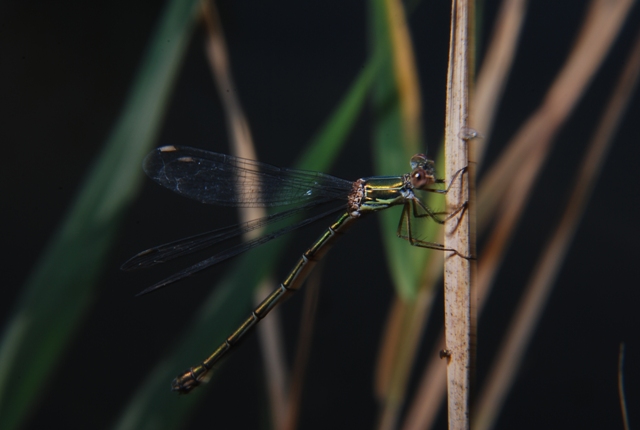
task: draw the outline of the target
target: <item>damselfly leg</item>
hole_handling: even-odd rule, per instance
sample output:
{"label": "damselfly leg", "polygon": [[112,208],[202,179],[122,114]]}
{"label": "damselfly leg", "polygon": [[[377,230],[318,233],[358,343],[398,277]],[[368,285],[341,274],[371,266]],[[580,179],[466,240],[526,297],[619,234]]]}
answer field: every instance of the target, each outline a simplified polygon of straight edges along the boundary
{"label": "damselfly leg", "polygon": [[[467,207],[468,201],[462,204],[451,213],[434,211],[422,202],[418,196],[414,194],[412,198],[407,200],[404,204],[400,220],[397,229],[397,236],[402,239],[407,240],[411,245],[426,248],[449,252],[466,259],[473,259],[473,257],[463,255],[455,249],[446,247],[442,244],[435,242],[418,239],[413,233],[412,226],[412,218],[420,219],[426,217],[441,225],[461,212],[464,213]],[[429,188],[425,187],[420,189],[423,191],[441,194],[447,194],[458,177],[462,178],[462,174],[466,172],[466,167],[457,171],[451,179],[446,189]],[[443,184],[447,182],[443,179],[435,179],[434,184]],[[446,214],[444,218],[439,217]]]}

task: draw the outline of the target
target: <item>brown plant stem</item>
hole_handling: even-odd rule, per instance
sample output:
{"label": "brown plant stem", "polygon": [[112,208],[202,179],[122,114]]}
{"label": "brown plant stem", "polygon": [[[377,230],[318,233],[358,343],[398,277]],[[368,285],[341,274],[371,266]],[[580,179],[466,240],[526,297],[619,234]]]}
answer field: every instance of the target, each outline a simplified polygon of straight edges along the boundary
{"label": "brown plant stem", "polygon": [[[460,1],[454,0],[452,4],[452,18],[447,85],[447,96],[445,138],[445,170],[447,178],[452,178],[462,169],[469,169],[459,182],[451,187],[446,197],[448,209],[453,212],[464,205],[473,208],[474,202],[470,195],[470,178],[476,169],[470,163],[465,136],[468,132],[469,90],[473,60],[471,56],[472,52],[469,48],[469,37],[472,33],[471,26],[473,2],[464,0]],[[445,326],[446,350],[448,350],[447,381],[449,429],[468,429],[470,417],[471,373],[473,358],[472,347],[475,323],[472,319],[472,262],[457,255],[447,255],[444,270]],[[456,250],[462,255],[469,256],[475,251],[470,236],[472,229],[470,221],[472,211],[462,210],[459,214],[449,219],[445,224],[445,247]]]}

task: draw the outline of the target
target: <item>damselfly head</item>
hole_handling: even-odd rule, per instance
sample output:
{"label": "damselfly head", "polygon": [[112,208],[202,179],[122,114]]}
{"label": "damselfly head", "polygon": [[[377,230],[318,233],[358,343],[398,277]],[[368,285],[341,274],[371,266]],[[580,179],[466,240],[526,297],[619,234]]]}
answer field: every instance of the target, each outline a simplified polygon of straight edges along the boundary
{"label": "damselfly head", "polygon": [[411,158],[410,163],[412,170],[410,178],[413,188],[417,189],[421,189],[434,183],[435,183],[435,166],[433,161],[429,159],[423,154],[416,154]]}

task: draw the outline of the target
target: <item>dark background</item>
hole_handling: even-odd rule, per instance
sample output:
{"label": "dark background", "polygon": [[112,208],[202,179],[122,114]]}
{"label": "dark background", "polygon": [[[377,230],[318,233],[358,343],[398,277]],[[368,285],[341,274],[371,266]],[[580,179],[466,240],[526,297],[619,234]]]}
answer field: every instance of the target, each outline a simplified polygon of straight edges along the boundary
{"label": "dark background", "polygon": [[[161,12],[162,2],[110,2],[106,5],[68,0],[64,2],[16,2],[0,4],[0,93],[2,158],[1,181],[4,258],[0,316],[8,318],[28,274],[65,212],[118,116],[140,60]],[[639,424],[640,358],[637,265],[637,181],[639,97],[635,97],[629,108],[555,288],[498,423],[498,428],[622,428],[616,383],[619,342],[627,342],[626,388],[632,426]],[[233,222],[234,211],[206,207],[179,197],[147,181],[139,199],[131,209],[99,286],[94,305],[29,421],[28,428],[46,428],[55,423],[68,428],[110,428],[156,358],[167,353],[224,266],[188,280],[160,294],[134,299],[134,294],[181,265],[135,274],[119,272],[120,263],[144,248]],[[221,1],[219,6],[238,91],[249,119],[260,160],[288,167],[328,116],[364,64],[367,54],[367,19],[365,2],[297,2]],[[372,217],[355,228],[327,257],[314,343],[303,401],[300,428],[373,428],[377,412],[371,382],[380,335],[392,293],[382,253],[377,222]],[[535,190],[479,325],[478,378],[482,382],[537,256],[560,215],[574,172],[640,25],[640,12],[636,6],[608,59],[559,137]],[[582,1],[531,1],[519,48],[487,154],[488,165],[537,106],[571,48],[587,4]],[[224,119],[203,51],[202,29],[195,32],[157,144],[181,144],[228,153]],[[266,414],[264,399],[262,368],[257,342],[250,338],[228,363],[187,427],[192,428],[218,421],[220,428],[255,428]],[[444,91],[449,31],[449,1],[422,2],[409,17],[423,93],[425,133],[432,155],[441,137],[444,121]],[[350,179],[372,174],[368,112],[361,119],[332,174]],[[294,297],[284,308],[289,344],[295,338],[302,297]],[[293,261],[322,227],[298,234],[285,261]],[[480,42],[488,41],[498,1],[486,1]],[[353,273],[354,253],[364,254],[369,271]],[[438,334],[435,324],[426,335],[427,342]],[[290,268],[287,263],[277,271],[281,275]],[[442,319],[440,308],[431,319]]]}

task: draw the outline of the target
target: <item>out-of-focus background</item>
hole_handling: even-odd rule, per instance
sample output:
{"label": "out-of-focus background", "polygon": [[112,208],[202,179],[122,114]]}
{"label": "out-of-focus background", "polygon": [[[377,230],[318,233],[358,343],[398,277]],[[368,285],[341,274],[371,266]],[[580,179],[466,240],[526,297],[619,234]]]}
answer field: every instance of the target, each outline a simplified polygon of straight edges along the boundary
{"label": "out-of-focus background", "polygon": [[[0,321],[7,326],[25,299],[23,286],[57,230],[118,119],[144,55],[163,12],[164,2],[111,2],[107,4],[67,1],[6,3],[0,6],[0,91],[2,164],[0,186],[4,232]],[[637,181],[639,97],[634,95],[624,116],[603,169],[547,305],[494,428],[622,428],[618,391],[619,344],[626,342],[625,386],[632,427],[640,421],[637,405],[640,399],[638,258]],[[152,295],[136,298],[134,294],[184,266],[177,262],[148,271],[125,273],[118,269],[127,258],[148,247],[234,223],[235,210],[204,206],[171,193],[146,179],[118,228],[82,317],[56,364],[30,404],[21,428],[110,428],[119,423],[151,369],[168,355],[215,284],[234,263],[221,265]],[[238,95],[246,112],[260,161],[291,167],[308,141],[320,129],[364,67],[370,52],[369,6],[363,2],[217,2]],[[375,216],[359,224],[330,252],[322,269],[322,282],[313,342],[300,409],[299,428],[375,428],[378,414],[373,377],[382,332],[394,292],[381,244],[381,234],[394,236],[395,230],[381,231]],[[560,217],[578,166],[640,28],[640,6],[633,6],[608,55],[559,135],[540,175],[479,322],[477,383],[482,386],[533,266]],[[529,3],[514,63],[499,107],[480,176],[496,161],[509,140],[538,106],[574,45],[587,10],[587,1],[537,1]],[[205,27],[199,22],[193,30],[153,146],[177,144],[230,153],[224,114],[204,50]],[[167,402],[195,402],[181,428],[269,428],[263,364],[255,335],[228,359],[211,384],[188,400],[162,388]],[[443,133],[450,2],[409,2],[405,5],[421,91],[423,132],[429,156],[437,156]],[[330,173],[349,180],[374,174],[370,109],[365,107]],[[0,388],[0,414],[31,370],[15,364],[7,354],[0,356],[0,382],[15,381]],[[416,389],[423,364],[427,362],[442,319],[442,296],[437,297],[408,391]],[[294,235],[274,273],[280,278],[325,225],[321,224]],[[485,1],[478,10],[478,68],[490,38],[500,1]],[[303,297],[301,293],[282,307],[288,360],[293,356]],[[205,357],[194,356],[169,373],[177,373]],[[443,407],[435,428],[445,428],[446,414]],[[62,296],[55,312],[67,313]],[[164,428],[164,422],[147,422],[149,428]]]}

